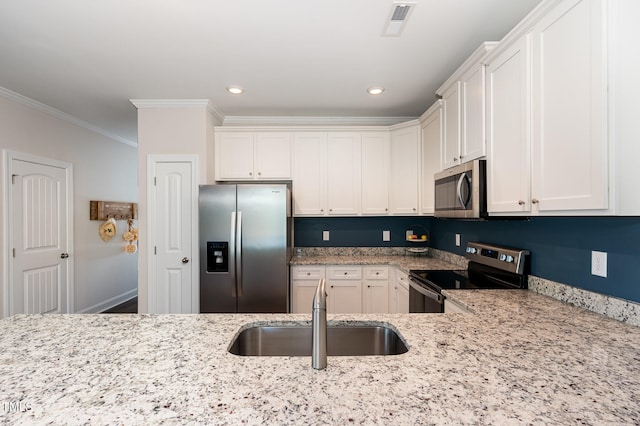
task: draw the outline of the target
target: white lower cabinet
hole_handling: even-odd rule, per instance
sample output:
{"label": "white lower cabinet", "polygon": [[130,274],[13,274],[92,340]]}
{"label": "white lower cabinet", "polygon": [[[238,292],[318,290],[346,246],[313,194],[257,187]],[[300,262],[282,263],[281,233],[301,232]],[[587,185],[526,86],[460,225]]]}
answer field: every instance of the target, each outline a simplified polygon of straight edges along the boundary
{"label": "white lower cabinet", "polygon": [[314,294],[320,279],[325,277],[325,266],[312,265],[314,266],[293,266],[291,269],[291,313],[312,313],[312,304]]}
{"label": "white lower cabinet", "polygon": [[395,267],[389,288],[389,313],[409,313],[409,286],[408,275],[400,269],[396,268]]}
{"label": "white lower cabinet", "polygon": [[363,313],[362,288],[362,267],[347,265],[345,266],[331,266],[327,267],[328,313]]}
{"label": "white lower cabinet", "polygon": [[389,292],[388,288],[389,282],[388,266],[365,266],[363,269],[364,280],[363,285],[363,313],[389,313]]}
{"label": "white lower cabinet", "polygon": [[396,313],[409,313],[409,282],[408,275],[402,271],[398,271],[397,279],[396,283],[397,285],[396,308]]}

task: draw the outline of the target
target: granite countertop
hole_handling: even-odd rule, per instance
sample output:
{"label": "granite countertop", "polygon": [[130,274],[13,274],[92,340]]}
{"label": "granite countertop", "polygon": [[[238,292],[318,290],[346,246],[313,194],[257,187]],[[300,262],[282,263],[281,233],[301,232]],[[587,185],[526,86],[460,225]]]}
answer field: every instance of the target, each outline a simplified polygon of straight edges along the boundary
{"label": "granite countertop", "polygon": [[290,262],[291,265],[387,265],[397,267],[407,272],[412,269],[440,269],[444,270],[457,269],[466,269],[464,266],[457,265],[445,260],[424,256],[375,255],[343,255],[325,256],[320,255],[316,256],[311,256],[293,257]]}
{"label": "granite countertop", "polygon": [[239,357],[226,352],[234,336],[246,323],[309,322],[307,315],[210,314],[190,315],[49,315],[17,316],[1,321],[2,347],[0,354],[0,422],[11,424],[242,424],[639,424],[640,416],[640,329],[529,291],[513,290],[449,291],[446,295],[473,310],[467,314],[419,314],[329,315],[329,320],[391,324],[411,346],[407,354],[382,357],[329,357],[327,370],[312,370],[310,357]]}

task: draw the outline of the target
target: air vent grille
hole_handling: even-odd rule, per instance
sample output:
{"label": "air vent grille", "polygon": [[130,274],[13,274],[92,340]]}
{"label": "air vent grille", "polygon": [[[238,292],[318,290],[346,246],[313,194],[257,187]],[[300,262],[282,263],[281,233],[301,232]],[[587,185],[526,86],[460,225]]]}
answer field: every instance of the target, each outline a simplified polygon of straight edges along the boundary
{"label": "air vent grille", "polygon": [[406,4],[400,4],[395,6],[393,13],[391,17],[391,21],[404,21],[406,18],[411,8],[411,6]]}

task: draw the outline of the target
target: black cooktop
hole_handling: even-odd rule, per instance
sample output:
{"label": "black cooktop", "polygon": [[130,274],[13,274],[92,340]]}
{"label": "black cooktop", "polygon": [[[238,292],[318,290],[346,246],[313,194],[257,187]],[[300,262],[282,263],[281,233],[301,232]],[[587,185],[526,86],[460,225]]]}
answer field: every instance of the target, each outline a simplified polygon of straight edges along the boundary
{"label": "black cooktop", "polygon": [[499,271],[492,270],[488,271],[483,268],[481,273],[474,268],[467,270],[411,270],[410,274],[418,283],[431,287],[435,290],[458,289],[507,289],[522,288],[526,287],[526,281],[514,281],[513,277],[505,275]]}

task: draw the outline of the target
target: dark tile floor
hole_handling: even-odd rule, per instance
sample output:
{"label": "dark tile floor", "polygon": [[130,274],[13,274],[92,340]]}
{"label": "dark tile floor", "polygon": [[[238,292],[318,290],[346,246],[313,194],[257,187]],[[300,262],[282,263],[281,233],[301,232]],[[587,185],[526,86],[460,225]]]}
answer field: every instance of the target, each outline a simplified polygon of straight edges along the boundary
{"label": "dark tile floor", "polygon": [[138,301],[137,296],[116,306],[101,313],[137,313]]}

